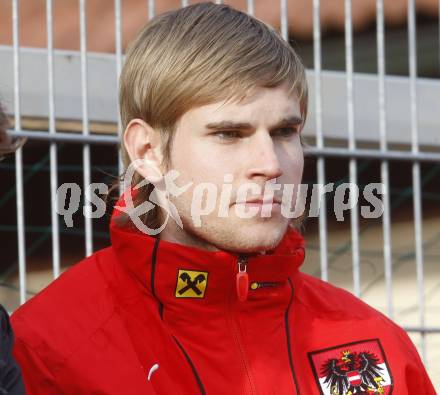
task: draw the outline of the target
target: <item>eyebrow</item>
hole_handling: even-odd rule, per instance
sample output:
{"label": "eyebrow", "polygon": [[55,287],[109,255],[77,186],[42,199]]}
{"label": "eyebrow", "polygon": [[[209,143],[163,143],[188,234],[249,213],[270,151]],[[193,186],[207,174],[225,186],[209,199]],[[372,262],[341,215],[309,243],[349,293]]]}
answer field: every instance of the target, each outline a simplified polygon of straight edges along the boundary
{"label": "eyebrow", "polygon": [[[233,129],[251,129],[254,127],[249,123],[237,122],[229,121],[225,120],[225,121],[216,122],[212,123],[208,123],[205,127],[208,129],[216,130]],[[287,117],[282,119],[269,129],[283,128],[281,127],[301,125],[303,122],[302,118],[297,116]]]}

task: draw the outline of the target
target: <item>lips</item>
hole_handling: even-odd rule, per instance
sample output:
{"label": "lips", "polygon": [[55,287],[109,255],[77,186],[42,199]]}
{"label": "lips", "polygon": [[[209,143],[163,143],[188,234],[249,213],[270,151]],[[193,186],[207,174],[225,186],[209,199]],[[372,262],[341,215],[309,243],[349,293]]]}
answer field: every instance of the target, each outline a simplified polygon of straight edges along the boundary
{"label": "lips", "polygon": [[245,200],[240,200],[235,203],[240,209],[243,209],[249,213],[253,212],[248,210],[255,210],[254,214],[260,215],[260,212],[262,217],[269,217],[276,216],[281,213],[281,199],[273,197],[267,198],[258,197]]}
{"label": "lips", "polygon": [[244,201],[237,201],[238,204],[258,204],[262,205],[271,204],[281,204],[281,200],[279,198],[273,197],[275,198],[257,198],[251,199]]}

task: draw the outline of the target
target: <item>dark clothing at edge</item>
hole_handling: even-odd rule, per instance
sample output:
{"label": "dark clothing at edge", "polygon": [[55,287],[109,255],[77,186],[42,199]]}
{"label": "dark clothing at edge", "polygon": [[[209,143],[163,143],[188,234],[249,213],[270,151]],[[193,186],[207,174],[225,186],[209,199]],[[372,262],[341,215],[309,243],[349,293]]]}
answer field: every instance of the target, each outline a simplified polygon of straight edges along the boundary
{"label": "dark clothing at edge", "polygon": [[20,368],[12,355],[14,338],[7,311],[0,304],[0,395],[25,395],[25,391]]}

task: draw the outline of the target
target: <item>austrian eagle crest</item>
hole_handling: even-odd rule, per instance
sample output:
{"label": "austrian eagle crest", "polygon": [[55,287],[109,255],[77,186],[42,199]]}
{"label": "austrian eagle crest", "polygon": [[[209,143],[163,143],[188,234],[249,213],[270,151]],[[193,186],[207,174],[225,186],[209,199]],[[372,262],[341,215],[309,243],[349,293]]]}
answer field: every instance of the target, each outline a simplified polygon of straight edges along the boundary
{"label": "austrian eagle crest", "polygon": [[382,347],[377,339],[361,342],[351,343],[315,352],[309,353],[309,357],[322,394],[326,395],[385,394],[391,394],[392,390],[392,378],[386,362]]}

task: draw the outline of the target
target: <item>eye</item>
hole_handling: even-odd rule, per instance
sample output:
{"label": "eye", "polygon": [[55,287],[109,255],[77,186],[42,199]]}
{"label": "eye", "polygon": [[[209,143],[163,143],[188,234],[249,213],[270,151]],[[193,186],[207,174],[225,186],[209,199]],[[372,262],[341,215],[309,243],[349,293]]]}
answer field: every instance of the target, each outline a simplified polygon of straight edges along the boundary
{"label": "eye", "polygon": [[219,131],[214,133],[215,136],[223,140],[230,140],[241,137],[240,136],[240,132],[236,131],[230,130],[232,131]]}
{"label": "eye", "polygon": [[279,137],[289,137],[297,133],[298,133],[298,129],[293,127],[283,127],[285,128],[280,128],[276,130],[272,133],[272,136]]}

